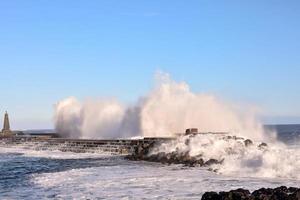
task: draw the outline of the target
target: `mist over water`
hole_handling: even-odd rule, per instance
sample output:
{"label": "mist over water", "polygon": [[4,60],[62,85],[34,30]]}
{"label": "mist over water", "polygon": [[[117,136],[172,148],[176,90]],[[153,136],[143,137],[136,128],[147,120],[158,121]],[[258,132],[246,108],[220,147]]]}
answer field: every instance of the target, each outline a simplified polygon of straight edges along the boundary
{"label": "mist over water", "polygon": [[155,83],[154,87],[147,95],[140,97],[134,105],[127,106],[115,99],[104,98],[94,99],[89,99],[82,102],[73,97],[66,98],[58,103],[55,110],[55,122],[57,131],[64,137],[77,138],[125,138],[134,136],[157,137],[169,137],[182,132],[187,128],[194,127],[198,128],[202,132],[229,132],[252,139],[261,140],[265,138],[262,126],[255,118],[254,114],[250,108],[238,108],[234,104],[226,103],[215,96],[210,94],[195,93],[191,91],[189,85],[184,82],[177,82],[171,79],[169,75],[164,73],[158,72],[155,77]]}
{"label": "mist over water", "polygon": [[[221,137],[210,135],[198,135],[189,139],[188,144],[185,137],[180,137],[175,141],[158,147],[154,153],[162,152],[169,153],[175,152],[179,153],[186,152],[195,157],[200,156],[206,160],[212,159],[225,160],[220,164],[211,167],[218,172],[225,175],[275,178],[275,177],[299,179],[300,169],[300,151],[298,147],[292,149],[276,140],[276,135],[273,131],[267,133],[260,122],[256,120],[254,111],[248,107],[239,107],[232,103],[225,102],[211,94],[197,93],[191,91],[187,83],[173,81],[168,74],[156,73],[154,88],[144,96],[140,97],[134,105],[127,106],[115,99],[104,98],[98,99],[91,99],[81,102],[72,97],[63,100],[56,105],[56,130],[65,137],[76,138],[126,138],[135,136],[152,137],[170,137],[177,133],[183,132],[187,128],[193,127],[198,128],[200,132],[227,132],[232,135],[254,140],[254,145],[246,147],[242,141],[236,140],[227,140]],[[263,141],[268,143],[268,147],[263,149],[257,147]]]}
{"label": "mist over water", "polygon": [[120,103],[115,100],[88,100],[82,103],[75,98],[74,97],[70,97],[58,103],[56,107],[56,129],[63,137],[74,138],[115,138],[120,136],[120,130],[122,122],[124,119],[125,112],[124,108]]}

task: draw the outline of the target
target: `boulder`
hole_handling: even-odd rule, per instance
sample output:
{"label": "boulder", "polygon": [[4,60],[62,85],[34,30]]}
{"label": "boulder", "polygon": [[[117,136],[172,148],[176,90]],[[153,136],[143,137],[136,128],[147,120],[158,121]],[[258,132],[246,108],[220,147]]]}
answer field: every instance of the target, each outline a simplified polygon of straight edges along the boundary
{"label": "boulder", "polygon": [[264,149],[268,147],[268,145],[267,144],[263,142],[264,143],[262,143],[257,147],[260,149]]}
{"label": "boulder", "polygon": [[244,141],[245,146],[247,147],[253,145],[253,142],[249,139],[248,139]]}
{"label": "boulder", "polygon": [[230,200],[300,200],[300,189],[298,188],[293,188],[295,187],[288,188],[284,186],[282,186],[274,189],[268,188],[263,188],[256,190],[250,194],[249,190],[242,189],[232,190],[228,192],[218,192],[220,193],[213,192],[209,192],[205,193],[202,197],[202,199],[211,200],[215,199]]}
{"label": "boulder", "polygon": [[221,198],[222,200],[221,195],[217,194],[219,193],[213,192],[207,192],[202,196],[202,200],[221,200]]}
{"label": "boulder", "polygon": [[210,159],[204,163],[205,166],[209,166],[215,164],[219,164],[223,163],[224,160],[218,161],[220,160],[214,159]]}
{"label": "boulder", "polygon": [[205,193],[202,197],[202,200],[213,200],[217,199],[224,200],[243,200],[250,199],[250,192],[251,191],[242,189],[238,189],[236,190],[232,190],[228,192],[218,192],[220,193],[213,192],[209,192]]}

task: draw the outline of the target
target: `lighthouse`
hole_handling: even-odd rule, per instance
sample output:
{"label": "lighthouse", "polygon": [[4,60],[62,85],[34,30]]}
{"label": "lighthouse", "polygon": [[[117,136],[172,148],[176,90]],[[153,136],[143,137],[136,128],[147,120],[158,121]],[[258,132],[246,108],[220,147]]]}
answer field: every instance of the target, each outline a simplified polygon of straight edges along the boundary
{"label": "lighthouse", "polygon": [[10,129],[9,117],[7,112],[6,110],[4,117],[4,119],[3,128],[1,132],[1,136],[7,137],[8,136],[12,136],[12,131]]}

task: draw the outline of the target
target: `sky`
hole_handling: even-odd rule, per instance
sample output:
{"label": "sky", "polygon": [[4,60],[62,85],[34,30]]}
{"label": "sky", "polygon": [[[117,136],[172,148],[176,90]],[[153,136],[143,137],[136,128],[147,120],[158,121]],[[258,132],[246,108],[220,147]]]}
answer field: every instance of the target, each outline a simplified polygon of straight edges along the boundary
{"label": "sky", "polygon": [[241,102],[255,105],[263,110],[261,118],[264,123],[300,123],[300,39],[300,2],[289,0],[285,1],[277,0],[216,1],[206,0],[195,1],[157,0],[120,1],[112,0],[79,0],[75,1],[63,0],[12,0],[8,1],[0,0],[0,114],[9,111],[12,129],[53,128],[54,104],[67,97],[72,96],[82,99],[89,97],[115,97],[127,103],[134,102],[138,97],[147,93],[152,87],[154,74],[159,70],[170,74],[173,79],[187,82],[193,91],[201,93],[211,93],[234,102]]}

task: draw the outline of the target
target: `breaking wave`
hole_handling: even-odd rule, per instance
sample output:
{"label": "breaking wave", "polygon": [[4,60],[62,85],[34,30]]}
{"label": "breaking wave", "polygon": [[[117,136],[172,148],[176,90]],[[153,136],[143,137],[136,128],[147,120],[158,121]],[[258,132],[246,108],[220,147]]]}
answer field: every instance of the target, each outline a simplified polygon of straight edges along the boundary
{"label": "breaking wave", "polygon": [[[193,93],[187,83],[173,81],[168,74],[157,73],[155,87],[147,95],[140,97],[134,105],[127,106],[114,99],[92,99],[81,102],[72,97],[60,101],[56,106],[55,119],[57,131],[65,137],[76,138],[124,138],[140,136],[144,137],[153,136],[159,137],[172,136],[176,133],[183,132],[186,128],[195,127],[201,132],[227,132],[231,135],[253,140],[253,145],[247,146],[240,140],[227,140],[215,135],[197,135],[189,139],[189,143],[185,142],[187,136],[182,137],[175,141],[158,147],[153,153],[166,152],[164,153],[187,152],[193,157],[200,157],[205,160],[214,159],[222,161],[211,166],[214,171],[226,175],[233,175],[257,177],[276,177],[300,179],[300,148],[291,148],[276,141],[276,133],[266,133],[261,123],[256,120],[254,111],[248,107],[241,108],[235,105],[223,101],[215,96],[209,94]],[[257,147],[261,141],[267,142],[268,146],[264,149]]]}
{"label": "breaking wave", "polygon": [[135,104],[130,106],[126,106],[115,99],[104,98],[98,99],[91,99],[81,102],[74,97],[70,97],[57,103],[55,110],[55,122],[57,131],[64,137],[75,138],[122,138],[138,136],[155,136],[159,137],[172,136],[176,133],[183,132],[186,128],[197,127],[201,132],[214,131],[229,132],[250,138],[260,140],[265,138],[261,124],[256,121],[254,113],[248,108],[237,108],[237,106],[223,101],[215,96],[208,94],[200,94],[192,92],[186,82],[177,82],[171,79],[169,75],[160,72],[156,74],[156,83],[154,89],[144,96],[139,98]]}
{"label": "breaking wave", "polygon": [[166,155],[188,155],[190,161],[194,162],[201,159],[203,163],[213,161],[212,165],[209,166],[211,170],[224,175],[243,177],[272,178],[281,178],[300,179],[300,148],[291,148],[279,142],[272,142],[267,144],[255,141],[253,142],[240,137],[223,136],[210,134],[211,135],[203,135],[199,134],[194,136],[183,136],[172,142],[163,144],[153,149],[150,155],[158,155],[162,152]]}

